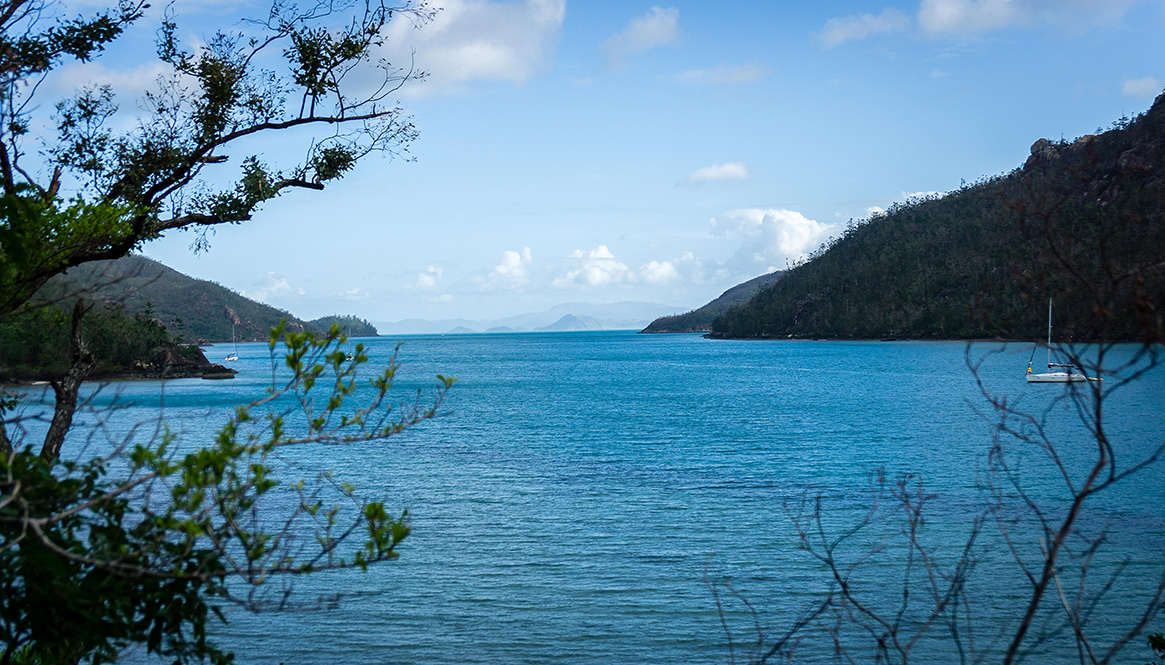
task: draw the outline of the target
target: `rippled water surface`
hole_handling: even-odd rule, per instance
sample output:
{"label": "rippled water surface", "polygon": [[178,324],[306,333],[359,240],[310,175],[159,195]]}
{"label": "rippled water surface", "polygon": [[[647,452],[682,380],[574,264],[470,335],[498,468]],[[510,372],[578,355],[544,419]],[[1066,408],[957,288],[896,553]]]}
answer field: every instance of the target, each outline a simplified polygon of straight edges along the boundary
{"label": "rippled water surface", "polygon": [[[728,602],[726,619],[737,641],[755,638],[757,625],[773,636],[819,596],[828,580],[820,566],[798,548],[790,516],[805,499],[824,495],[828,527],[839,533],[869,506],[874,472],[919,474],[933,498],[925,534],[947,555],[954,556],[989,497],[982,488],[996,421],[966,361],[986,358],[979,372],[986,389],[1038,414],[1052,408],[1048,425],[1070,465],[1086,460],[1094,449],[1069,403],[1054,404],[1062,386],[1027,386],[1022,379],[1030,349],[956,343],[739,342],[605,332],[599,333],[427,336],[367,341],[372,365],[383,364],[402,340],[399,402],[408,402],[417,387],[432,389],[436,372],[459,377],[443,417],[381,443],[346,446],[308,446],[293,453],[305,470],[327,468],[394,510],[409,509],[413,530],[395,563],[306,582],[302,593],[349,593],[337,608],[253,616],[236,612],[218,635],[243,663],[727,663],[729,646],[708,579],[725,579],[756,607],[758,625],[739,602]],[[1131,556],[1131,574],[1152,582],[1150,565],[1162,562],[1163,472],[1155,467],[1099,501],[1084,526],[1110,529],[1112,546]],[[259,395],[271,379],[266,345],[240,345],[239,377],[230,382],[174,381],[164,388],[166,420],[187,441],[207,437],[224,421],[227,407]],[[1162,440],[1165,377],[1159,370],[1110,398],[1107,420],[1121,461],[1143,453]],[[983,620],[1007,611],[1023,583],[996,541],[985,535],[975,609]],[[1018,452],[1021,480],[1056,508],[1056,479],[1031,450]],[[122,384],[120,400],[138,404],[127,416],[156,410],[160,383]],[[1103,619],[1118,622],[1132,615],[1147,582],[1117,592]],[[878,563],[860,573],[868,588],[900,589],[902,569]],[[955,662],[950,641],[919,648],[925,662]],[[1126,662],[1145,662],[1147,654],[1138,642]],[[875,539],[844,553],[854,561]],[[1061,662],[1043,650],[1033,661]],[[1039,551],[1036,537],[1020,544]]]}

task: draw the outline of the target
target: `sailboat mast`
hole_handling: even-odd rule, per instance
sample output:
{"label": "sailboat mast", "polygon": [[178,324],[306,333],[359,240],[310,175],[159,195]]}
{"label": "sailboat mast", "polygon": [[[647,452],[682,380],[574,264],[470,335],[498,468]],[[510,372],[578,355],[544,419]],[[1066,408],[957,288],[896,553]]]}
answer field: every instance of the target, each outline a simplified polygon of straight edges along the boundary
{"label": "sailboat mast", "polygon": [[1052,299],[1049,297],[1048,326],[1047,338],[1048,360],[1048,366],[1051,367],[1051,349],[1052,327]]}

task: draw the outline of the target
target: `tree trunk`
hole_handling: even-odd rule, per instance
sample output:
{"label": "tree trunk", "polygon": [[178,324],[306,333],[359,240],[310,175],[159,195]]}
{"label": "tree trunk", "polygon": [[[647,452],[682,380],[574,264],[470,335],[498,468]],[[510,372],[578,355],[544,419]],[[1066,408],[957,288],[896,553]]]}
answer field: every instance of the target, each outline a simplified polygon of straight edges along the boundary
{"label": "tree trunk", "polygon": [[81,332],[81,321],[90,308],[82,299],[78,299],[73,309],[70,342],[70,367],[63,377],[51,382],[56,397],[54,415],[44,441],[40,457],[51,464],[58,458],[66,434],[71,427],[80,386],[96,365],[95,357],[85,348]]}

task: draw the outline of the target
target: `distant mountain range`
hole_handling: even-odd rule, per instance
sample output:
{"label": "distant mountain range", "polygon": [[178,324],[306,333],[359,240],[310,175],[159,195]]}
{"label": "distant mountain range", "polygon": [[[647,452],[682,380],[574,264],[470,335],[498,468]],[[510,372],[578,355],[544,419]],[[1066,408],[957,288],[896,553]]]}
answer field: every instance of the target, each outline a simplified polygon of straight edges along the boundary
{"label": "distant mountain range", "polygon": [[658,317],[679,312],[682,308],[647,302],[628,301],[608,304],[574,303],[565,303],[544,311],[528,313],[496,319],[479,320],[459,319],[432,320],[418,319],[409,319],[393,322],[378,321],[372,322],[382,334],[449,334],[607,330],[640,330]]}

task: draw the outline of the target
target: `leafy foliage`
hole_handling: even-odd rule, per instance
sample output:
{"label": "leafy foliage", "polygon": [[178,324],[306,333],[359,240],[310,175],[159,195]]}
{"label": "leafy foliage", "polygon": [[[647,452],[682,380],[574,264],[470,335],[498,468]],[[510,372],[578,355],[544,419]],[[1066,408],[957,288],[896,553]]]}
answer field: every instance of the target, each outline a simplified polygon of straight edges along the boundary
{"label": "leafy foliage", "polygon": [[[255,607],[268,590],[283,603],[295,577],[318,570],[360,568],[395,557],[409,523],[326,474],[314,479],[286,480],[276,452],[287,447],[378,440],[434,416],[453,379],[440,377],[432,407],[421,408],[419,395],[398,414],[387,401],[397,362],[365,382],[356,373],[367,358],[359,344],[350,355],[337,325],[319,335],[280,325],[269,335],[273,379],[268,393],[236,412],[206,447],[176,441],[159,422],[157,438],[143,444],[98,422],[87,448],[74,428],[83,383],[104,365],[143,361],[168,335],[149,310],[89,309],[67,282],[44,288],[51,278],[93,261],[116,259],[169,230],[196,230],[195,248],[205,248],[208,228],[249,220],[262,204],[290,188],[321,190],[371,153],[403,157],[417,130],[400,107],[384,103],[401,85],[424,74],[371,59],[393,14],[424,24],[433,14],[424,4],[321,0],[304,9],[276,0],[265,21],[252,21],[236,32],[219,32],[186,51],[175,18],[168,11],[157,36],[162,82],[132,107],[140,110],[135,126],[111,122],[119,106],[110,88],[90,85],[68,99],[43,101],[45,76],[67,63],[95,58],[149,7],[143,1],[123,0],[114,9],[76,18],[63,17],[64,5],[40,0],[13,0],[0,5],[0,327],[0,362],[51,370],[52,405],[0,388],[0,634],[5,646],[0,663],[111,663],[127,645],[138,644],[175,662],[231,660],[207,639],[206,624],[224,601]],[[281,135],[304,142],[302,162],[267,164],[256,154],[244,155],[230,173],[228,151]],[[31,127],[56,127],[56,138],[35,137],[48,148],[27,152]],[[74,302],[71,316],[32,300],[39,291],[47,302]],[[260,69],[259,62],[281,61],[291,75]],[[218,305],[224,327],[240,316]]]}
{"label": "leafy foliage", "polygon": [[[123,648],[134,643],[180,663],[206,659],[222,664],[231,660],[207,638],[207,626],[228,600],[256,608],[265,602],[286,603],[289,586],[272,583],[317,570],[359,568],[397,557],[396,548],[409,532],[407,514],[392,516],[381,502],[367,500],[326,472],[314,479],[285,478],[300,467],[280,465],[278,451],[289,446],[353,443],[381,439],[437,415],[442,399],[455,380],[439,376],[436,399],[430,407],[411,406],[398,414],[386,400],[399,367],[394,357],[385,370],[366,381],[358,380],[358,370],[368,360],[360,344],[350,361],[340,347],[347,342],[336,326],[323,336],[276,329],[270,334],[272,384],[267,394],[235,411],[209,447],[184,446],[168,433],[144,445],[124,440],[112,449],[86,461],[65,460],[54,466],[15,438],[13,451],[0,458],[0,636],[7,646],[4,661],[19,651],[27,662],[113,662]],[[8,421],[24,432],[21,418]]]}
{"label": "leafy foliage", "polygon": [[[171,355],[184,353],[166,329],[146,312],[131,314],[116,304],[108,303],[87,314],[82,323],[83,335],[88,349],[97,362],[92,375],[98,378],[132,369],[161,371],[172,362]],[[58,307],[46,305],[0,320],[0,381],[43,379],[64,375],[69,368],[70,330],[69,315]],[[185,357],[192,361],[202,356],[196,348],[190,348]]]}
{"label": "leafy foliage", "polygon": [[[120,133],[111,127],[118,105],[109,86],[90,86],[52,105],[57,137],[45,154],[52,176],[38,176],[23,147],[29,127],[38,120],[37,85],[48,73],[70,60],[87,60],[97,55],[130,24],[141,19],[146,3],[123,1],[115,10],[70,20],[50,13],[55,6],[36,0],[14,0],[0,9],[0,173],[3,186],[0,223],[0,315],[16,310],[52,276],[89,261],[118,258],[169,229],[197,229],[196,247],[206,248],[206,231],[216,225],[248,221],[260,205],[290,188],[322,189],[371,153],[404,156],[418,132],[400,107],[384,103],[405,81],[423,78],[423,73],[371,59],[383,42],[383,28],[395,14],[422,24],[434,14],[423,2],[402,1],[400,6],[327,0],[303,9],[277,1],[265,22],[250,22],[245,32],[219,32],[189,52],[183,48],[175,18],[168,14],[158,32],[158,57],[165,70],[160,85],[137,104],[145,114],[134,129]],[[305,130],[305,155],[301,163],[282,166],[264,164],[257,154],[244,155],[233,175],[223,172],[228,150],[243,141],[298,129]],[[285,77],[258,66],[268,58],[282,59],[291,72]],[[63,182],[80,192],[68,201],[58,195]],[[359,93],[349,80],[355,73],[361,78]]]}

